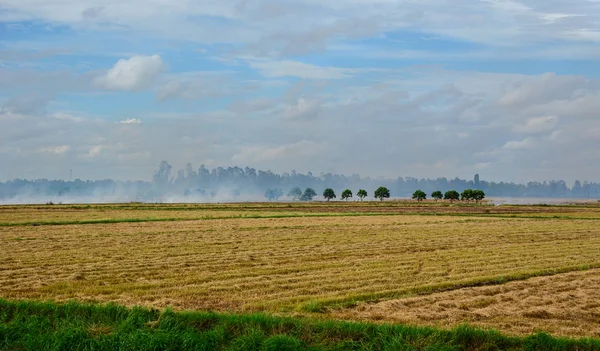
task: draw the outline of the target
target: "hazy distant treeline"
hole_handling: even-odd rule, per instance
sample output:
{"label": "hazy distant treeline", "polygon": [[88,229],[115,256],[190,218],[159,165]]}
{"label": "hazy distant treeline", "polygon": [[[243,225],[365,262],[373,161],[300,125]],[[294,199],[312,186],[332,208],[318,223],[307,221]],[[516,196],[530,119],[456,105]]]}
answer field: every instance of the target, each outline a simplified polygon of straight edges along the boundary
{"label": "hazy distant treeline", "polygon": [[525,184],[487,182],[475,175],[473,180],[440,178],[432,179],[419,179],[411,177],[399,177],[394,179],[361,177],[357,174],[349,176],[330,173],[315,175],[310,172],[303,174],[294,171],[279,174],[247,167],[220,167],[209,169],[203,165],[196,169],[189,163],[186,168],[175,172],[167,162],[162,162],[150,181],[117,181],[113,180],[85,181],[77,179],[73,181],[55,180],[16,180],[0,183],[0,202],[9,203],[41,203],[49,201],[60,202],[118,202],[135,201],[158,202],[195,202],[262,201],[267,189],[281,189],[285,195],[293,187],[312,188],[320,195],[325,188],[331,188],[340,193],[347,188],[353,190],[366,189],[371,197],[376,188],[383,185],[390,190],[392,197],[410,197],[417,188],[429,194],[434,191],[456,190],[460,192],[468,188],[484,190],[488,197],[537,197],[560,198],[600,198],[600,184],[576,181],[570,188],[563,180],[554,181],[532,182]]}

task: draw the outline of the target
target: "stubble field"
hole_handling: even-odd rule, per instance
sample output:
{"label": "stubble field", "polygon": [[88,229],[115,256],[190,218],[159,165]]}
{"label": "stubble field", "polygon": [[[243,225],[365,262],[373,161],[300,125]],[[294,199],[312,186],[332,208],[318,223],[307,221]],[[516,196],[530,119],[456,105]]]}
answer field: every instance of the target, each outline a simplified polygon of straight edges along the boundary
{"label": "stubble field", "polygon": [[170,306],[177,310],[211,310],[231,312],[256,312],[375,322],[396,322],[449,328],[465,323],[518,335],[544,330],[560,336],[600,337],[600,308],[598,290],[600,275],[600,205],[532,206],[499,206],[401,202],[380,203],[312,203],[180,205],[145,204],[75,206],[0,206],[0,297],[13,300],[36,300],[105,302],[161,308]]}

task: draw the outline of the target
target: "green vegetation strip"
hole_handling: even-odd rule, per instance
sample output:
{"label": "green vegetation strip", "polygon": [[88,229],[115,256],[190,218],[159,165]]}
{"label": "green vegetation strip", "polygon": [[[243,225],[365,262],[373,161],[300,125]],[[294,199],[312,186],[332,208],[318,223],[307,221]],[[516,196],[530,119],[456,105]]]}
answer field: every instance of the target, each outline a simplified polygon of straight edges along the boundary
{"label": "green vegetation strip", "polygon": [[553,269],[536,270],[534,271],[510,273],[502,276],[482,277],[467,280],[435,284],[419,286],[400,290],[390,291],[385,291],[349,296],[319,300],[313,300],[305,303],[298,306],[298,310],[306,312],[317,313],[321,313],[325,312],[329,309],[352,308],[361,302],[366,303],[373,303],[385,300],[405,298],[415,296],[430,295],[430,294],[466,288],[496,285],[502,284],[513,281],[520,281],[536,277],[549,276],[566,273],[600,268],[600,262],[574,266],[569,266]]}
{"label": "green vegetation strip", "polygon": [[271,219],[275,218],[328,217],[366,217],[389,216],[439,216],[462,217],[497,218],[520,219],[555,220],[579,220],[600,221],[600,217],[572,217],[563,215],[545,216],[510,214],[463,213],[447,213],[405,212],[401,213],[385,212],[380,213],[376,212],[364,213],[359,212],[355,213],[295,213],[271,215],[248,214],[244,214],[232,216],[208,216],[193,218],[180,218],[176,217],[164,218],[121,218],[82,220],[50,221],[5,222],[0,222],[0,227],[41,226],[76,225],[101,224],[130,223],[157,222],[169,222],[211,220],[246,219]]}
{"label": "green vegetation strip", "polygon": [[88,305],[71,302],[66,304],[31,302],[12,302],[0,299],[0,350],[7,350],[431,350],[600,350],[600,339],[573,339],[557,338],[541,333],[522,338],[506,336],[494,331],[486,331],[464,326],[449,330],[399,325],[356,323],[333,321],[321,321],[301,318],[279,317],[260,314],[235,315],[206,312],[186,312],[160,311],[141,308],[130,309],[115,305]]}

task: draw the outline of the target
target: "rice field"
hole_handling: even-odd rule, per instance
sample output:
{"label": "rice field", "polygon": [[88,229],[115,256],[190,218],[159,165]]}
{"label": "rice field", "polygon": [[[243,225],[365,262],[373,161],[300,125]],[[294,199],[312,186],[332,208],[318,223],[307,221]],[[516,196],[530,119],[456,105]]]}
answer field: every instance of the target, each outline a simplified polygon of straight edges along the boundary
{"label": "rice field", "polygon": [[467,288],[419,296],[388,300],[372,304],[363,303],[353,308],[332,311],[334,317],[350,320],[377,321],[413,325],[431,325],[444,328],[449,328],[465,323],[475,326],[499,330],[506,334],[517,335],[528,335],[541,330],[556,335],[573,337],[600,336],[600,269],[592,269],[587,271],[567,273],[535,278],[498,285]]}
{"label": "rice field", "polygon": [[[600,266],[600,205],[534,206],[500,206],[402,202],[216,204],[206,205],[163,204],[0,206],[0,297],[12,300],[74,300],[91,303],[112,302],[128,306],[139,305],[158,308],[172,307],[176,310],[213,310],[223,312],[259,312],[352,320],[400,322],[449,328],[465,322],[514,334],[526,334],[539,329],[566,336],[599,336],[600,307],[585,286],[597,284],[597,270]],[[545,298],[554,288],[539,289],[539,279],[556,279],[567,276],[573,290],[571,304]],[[527,325],[519,327],[518,322],[528,311],[548,318],[528,317]],[[505,289],[490,298],[485,289]],[[521,304],[511,304],[504,295],[514,297]],[[576,318],[577,313],[586,313],[587,319]],[[486,300],[485,307],[476,307],[480,300]],[[518,294],[512,290],[515,285],[521,287]]]}

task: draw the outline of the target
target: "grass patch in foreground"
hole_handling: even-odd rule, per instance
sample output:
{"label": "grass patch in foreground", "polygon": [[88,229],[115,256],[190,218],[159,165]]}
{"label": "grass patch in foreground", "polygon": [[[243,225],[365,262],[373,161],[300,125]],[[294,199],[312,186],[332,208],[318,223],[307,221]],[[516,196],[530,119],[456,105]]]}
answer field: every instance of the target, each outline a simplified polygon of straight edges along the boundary
{"label": "grass patch in foreground", "polygon": [[570,339],[554,338],[546,334],[536,334],[525,338],[511,337],[492,331],[485,331],[463,326],[447,331],[437,329],[396,325],[383,325],[277,317],[260,314],[235,315],[206,312],[185,312],[179,313],[168,310],[163,312],[142,308],[130,309],[115,305],[88,305],[76,303],[59,304],[32,302],[13,302],[0,299],[0,349],[19,350],[249,350],[600,350],[600,340],[590,339]]}

